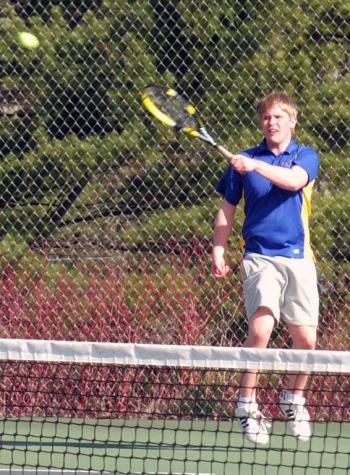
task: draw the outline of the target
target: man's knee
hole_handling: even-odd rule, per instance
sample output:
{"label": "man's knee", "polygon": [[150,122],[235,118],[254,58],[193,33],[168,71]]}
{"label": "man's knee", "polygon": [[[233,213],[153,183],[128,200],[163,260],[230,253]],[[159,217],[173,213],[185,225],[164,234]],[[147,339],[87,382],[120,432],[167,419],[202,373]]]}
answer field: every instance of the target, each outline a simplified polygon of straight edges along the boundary
{"label": "man's knee", "polygon": [[291,326],[290,331],[293,342],[293,348],[300,349],[314,349],[316,346],[317,332],[316,328],[312,327],[301,327]]}
{"label": "man's knee", "polygon": [[272,312],[269,308],[265,307],[259,307],[252,316],[249,321],[249,328],[247,340],[245,346],[254,347],[267,347],[272,331],[274,327],[275,323],[274,317]]}

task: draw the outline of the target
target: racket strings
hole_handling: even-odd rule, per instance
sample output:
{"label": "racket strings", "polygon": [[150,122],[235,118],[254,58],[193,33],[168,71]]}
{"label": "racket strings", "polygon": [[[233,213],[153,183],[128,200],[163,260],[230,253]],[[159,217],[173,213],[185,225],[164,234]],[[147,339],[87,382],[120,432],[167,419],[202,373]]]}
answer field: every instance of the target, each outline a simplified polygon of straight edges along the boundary
{"label": "racket strings", "polygon": [[181,131],[183,129],[193,129],[198,130],[200,126],[198,121],[195,116],[188,111],[189,104],[178,94],[169,96],[165,91],[159,90],[161,91],[150,91],[149,96],[150,99],[160,111],[174,121],[175,124],[174,127],[177,131]]}

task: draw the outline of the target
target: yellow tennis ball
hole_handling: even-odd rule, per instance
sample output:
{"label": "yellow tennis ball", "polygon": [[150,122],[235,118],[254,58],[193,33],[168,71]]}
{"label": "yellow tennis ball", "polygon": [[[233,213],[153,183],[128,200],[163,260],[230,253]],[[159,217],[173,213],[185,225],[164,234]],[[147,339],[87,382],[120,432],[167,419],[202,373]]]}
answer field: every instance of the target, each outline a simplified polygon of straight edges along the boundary
{"label": "yellow tennis ball", "polygon": [[19,32],[17,36],[17,40],[20,46],[27,49],[36,49],[39,45],[40,44],[38,38],[33,34],[26,32]]}

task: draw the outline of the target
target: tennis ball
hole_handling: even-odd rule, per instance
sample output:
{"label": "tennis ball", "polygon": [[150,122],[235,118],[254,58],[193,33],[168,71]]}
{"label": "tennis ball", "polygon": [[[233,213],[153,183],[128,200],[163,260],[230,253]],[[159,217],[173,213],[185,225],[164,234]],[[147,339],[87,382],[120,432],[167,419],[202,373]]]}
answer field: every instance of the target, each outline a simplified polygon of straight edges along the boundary
{"label": "tennis ball", "polygon": [[39,45],[40,44],[38,38],[34,35],[30,33],[26,32],[19,32],[17,36],[17,40],[20,46],[27,49],[36,49]]}

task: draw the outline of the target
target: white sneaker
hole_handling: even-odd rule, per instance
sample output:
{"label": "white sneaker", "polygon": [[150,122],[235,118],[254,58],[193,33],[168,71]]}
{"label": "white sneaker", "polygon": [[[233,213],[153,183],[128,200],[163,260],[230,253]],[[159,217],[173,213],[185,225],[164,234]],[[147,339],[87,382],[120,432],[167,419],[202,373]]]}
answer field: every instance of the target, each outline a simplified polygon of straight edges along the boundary
{"label": "white sneaker", "polygon": [[243,406],[239,407],[237,405],[235,412],[236,416],[239,418],[245,437],[250,441],[254,443],[264,445],[268,444],[269,440],[269,434],[267,430],[271,428],[271,423],[268,421],[266,419],[258,409],[258,403],[248,403]]}
{"label": "white sneaker", "polygon": [[303,441],[308,441],[311,436],[311,427],[309,422],[310,416],[305,406],[305,398],[301,397],[295,397],[286,397],[280,400],[279,407],[282,412],[286,418],[289,432],[300,440]]}

